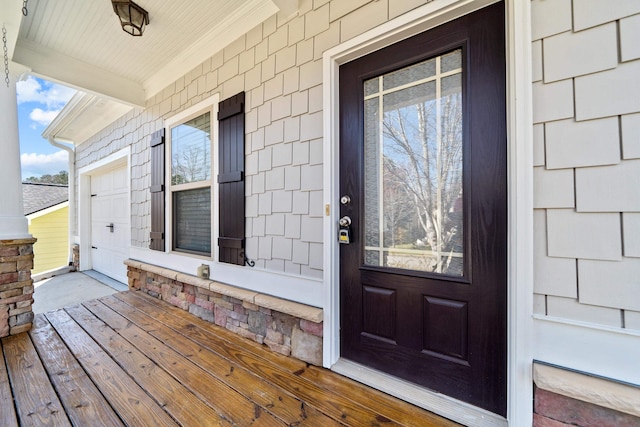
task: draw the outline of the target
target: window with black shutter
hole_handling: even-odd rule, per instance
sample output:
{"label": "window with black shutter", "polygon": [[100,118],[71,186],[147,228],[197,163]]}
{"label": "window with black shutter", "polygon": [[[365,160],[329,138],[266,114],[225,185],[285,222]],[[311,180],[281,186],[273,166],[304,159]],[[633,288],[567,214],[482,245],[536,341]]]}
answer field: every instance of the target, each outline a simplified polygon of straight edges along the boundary
{"label": "window with black shutter", "polygon": [[[164,251],[166,246],[173,252],[211,257],[215,231],[217,226],[218,261],[238,265],[245,265],[245,196],[244,173],[245,115],[244,108],[245,94],[242,92],[219,103],[217,114],[213,99],[207,100],[167,121],[165,145],[164,129],[154,134],[151,151],[152,175],[152,219],[151,248]],[[213,184],[214,163],[217,167],[217,195]],[[213,141],[215,125],[218,130],[218,139]],[[212,209],[218,203],[217,213]],[[214,224],[215,212],[218,223]]]}
{"label": "window with black shutter", "polygon": [[209,107],[204,110],[197,111],[181,120],[172,123],[168,126],[169,138],[167,153],[170,157],[168,164],[169,169],[168,198],[171,208],[170,224],[171,230],[171,251],[204,256],[211,256],[212,234],[212,166],[212,109]]}
{"label": "window with black shutter", "polygon": [[150,189],[151,197],[151,220],[150,249],[161,251],[165,251],[165,150],[165,134],[164,129],[152,133],[151,144],[151,185]]}
{"label": "window with black shutter", "polygon": [[245,94],[242,92],[219,103],[219,110],[218,114],[219,130],[218,154],[219,168],[218,182],[219,188],[219,235],[218,239],[219,253],[219,262],[244,265],[245,261],[244,247],[245,243],[245,212],[244,153],[245,135],[244,108]]}

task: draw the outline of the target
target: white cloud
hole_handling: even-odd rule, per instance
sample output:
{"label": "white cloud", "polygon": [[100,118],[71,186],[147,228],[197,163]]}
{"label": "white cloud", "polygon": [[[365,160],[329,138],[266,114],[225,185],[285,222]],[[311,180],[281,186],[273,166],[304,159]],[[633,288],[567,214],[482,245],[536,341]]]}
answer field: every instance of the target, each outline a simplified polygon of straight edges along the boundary
{"label": "white cloud", "polygon": [[75,89],[70,88],[57,84],[37,79],[30,75],[26,80],[17,83],[17,99],[19,104],[29,102],[36,102],[47,106],[47,109],[59,109],[68,102],[69,99],[76,93]]}
{"label": "white cloud", "polygon": [[17,82],[17,99],[19,104],[28,103],[36,103],[47,108],[33,108],[28,116],[32,122],[28,125],[33,129],[37,129],[38,125],[43,126],[48,126],[61,110],[62,108],[76,92],[76,90],[30,76],[26,80]]}
{"label": "white cloud", "polygon": [[39,108],[34,108],[29,115],[29,118],[35,122],[43,126],[47,126],[60,112],[60,109],[54,110],[50,110],[46,111]]}
{"label": "white cloud", "polygon": [[22,178],[25,179],[32,176],[36,176],[38,177],[47,174],[55,174],[63,170],[68,170],[68,152],[61,150],[51,154],[25,153],[21,155],[22,174]]}

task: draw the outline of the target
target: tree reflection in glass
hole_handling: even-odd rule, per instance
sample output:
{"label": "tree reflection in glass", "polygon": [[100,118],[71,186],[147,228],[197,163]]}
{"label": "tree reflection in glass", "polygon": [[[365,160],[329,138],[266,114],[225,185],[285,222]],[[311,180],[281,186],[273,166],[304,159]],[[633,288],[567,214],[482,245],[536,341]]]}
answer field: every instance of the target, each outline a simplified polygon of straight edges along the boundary
{"label": "tree reflection in glass", "polygon": [[372,265],[433,272],[456,276],[463,276],[463,227],[462,184],[463,159],[462,78],[461,49],[444,55],[365,81],[365,219],[365,264]]}

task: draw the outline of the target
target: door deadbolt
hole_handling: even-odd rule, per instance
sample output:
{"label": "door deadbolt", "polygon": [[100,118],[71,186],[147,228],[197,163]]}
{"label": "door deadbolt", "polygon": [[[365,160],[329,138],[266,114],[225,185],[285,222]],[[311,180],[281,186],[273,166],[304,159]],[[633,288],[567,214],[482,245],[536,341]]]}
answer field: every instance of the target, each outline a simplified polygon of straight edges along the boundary
{"label": "door deadbolt", "polygon": [[340,199],[340,203],[343,205],[348,205],[351,201],[351,200],[350,196],[346,195],[343,195]]}

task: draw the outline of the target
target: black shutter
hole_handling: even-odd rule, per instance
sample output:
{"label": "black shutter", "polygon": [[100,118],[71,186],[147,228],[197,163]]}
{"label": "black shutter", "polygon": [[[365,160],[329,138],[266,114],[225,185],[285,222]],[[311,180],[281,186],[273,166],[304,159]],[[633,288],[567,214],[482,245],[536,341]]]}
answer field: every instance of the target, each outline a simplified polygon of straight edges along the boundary
{"label": "black shutter", "polygon": [[162,129],[152,134],[151,145],[151,185],[150,189],[151,195],[151,220],[150,249],[161,251],[165,251],[165,187],[164,183],[165,177],[165,131]]}
{"label": "black shutter", "polygon": [[218,115],[219,125],[219,173],[218,177],[219,189],[219,236],[218,240],[219,252],[219,261],[244,266],[245,221],[244,151],[245,138],[244,115],[244,107],[245,93],[242,92],[232,97],[220,102]]}

